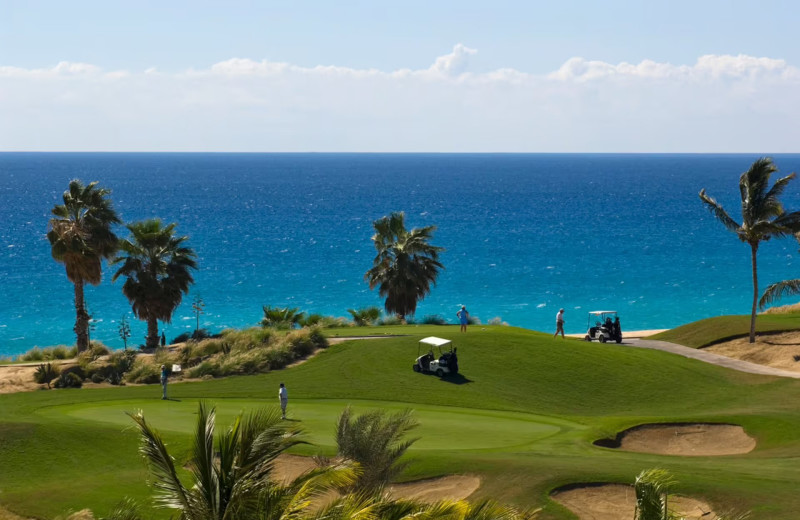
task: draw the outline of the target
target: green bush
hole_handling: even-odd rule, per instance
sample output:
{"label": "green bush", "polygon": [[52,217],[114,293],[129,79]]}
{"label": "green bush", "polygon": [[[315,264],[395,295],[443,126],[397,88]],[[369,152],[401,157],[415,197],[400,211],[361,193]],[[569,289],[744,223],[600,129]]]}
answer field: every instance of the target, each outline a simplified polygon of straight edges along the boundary
{"label": "green bush", "polygon": [[393,315],[394,316],[387,316],[378,321],[377,324],[381,326],[391,326],[402,325],[403,321],[398,317]]}
{"label": "green bush", "polygon": [[348,313],[352,316],[353,321],[356,326],[366,326],[373,325],[380,317],[381,312],[379,308],[375,306],[358,309],[347,309]]}
{"label": "green bush", "polygon": [[138,358],[134,363],[132,368],[125,376],[125,380],[132,383],[147,384],[154,384],[160,382],[160,370],[159,366],[145,362]]}
{"label": "green bush", "polygon": [[45,355],[44,350],[38,347],[34,347],[34,348],[19,356],[19,360],[27,362],[44,361],[45,359]]}
{"label": "green bush", "polygon": [[299,323],[301,327],[310,327],[316,325],[318,325],[322,323],[325,317],[320,314],[309,314],[301,319]]}
{"label": "green bush", "polygon": [[47,387],[50,388],[50,383],[60,375],[60,370],[58,366],[52,365],[52,363],[48,363],[46,364],[40,364],[37,368],[34,374],[34,382],[41,384],[47,384]]}
{"label": "green bush", "polygon": [[327,316],[322,319],[320,324],[325,328],[341,328],[350,327],[354,326],[352,322],[342,317],[334,318],[336,317]]}
{"label": "green bush", "polygon": [[447,323],[446,319],[438,314],[428,315],[424,316],[421,323],[428,325],[446,325]]}
{"label": "green bush", "polygon": [[82,379],[79,375],[74,372],[62,372],[54,384],[55,388],[82,388]]}
{"label": "green bush", "polygon": [[209,375],[213,377],[218,377],[221,375],[220,368],[218,364],[210,361],[203,361],[203,362],[187,371],[188,377],[195,378],[200,378]]}

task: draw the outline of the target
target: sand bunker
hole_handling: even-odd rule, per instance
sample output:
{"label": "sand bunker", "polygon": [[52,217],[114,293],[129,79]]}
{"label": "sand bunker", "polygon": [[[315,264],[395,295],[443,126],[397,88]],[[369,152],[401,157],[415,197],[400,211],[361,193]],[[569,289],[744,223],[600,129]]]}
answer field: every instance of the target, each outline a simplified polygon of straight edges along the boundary
{"label": "sand bunker", "polygon": [[702,350],[729,357],[774,368],[792,371],[800,372],[800,331],[762,335],[757,335],[755,343],[749,343],[749,336],[706,347]]}
{"label": "sand bunker", "polygon": [[[430,503],[445,499],[458,500],[465,499],[480,487],[480,480],[477,476],[463,475],[448,475],[448,476],[411,482],[390,485],[387,491],[393,497],[419,500],[423,502]],[[313,458],[285,454],[278,457],[275,462],[274,473],[276,479],[286,482],[290,481],[316,466]]]}
{"label": "sand bunker", "polygon": [[26,365],[2,365],[0,368],[0,394],[30,391],[37,390],[46,385],[41,385],[34,382],[33,377],[37,367]]}
{"label": "sand bunker", "polygon": [[[618,484],[587,484],[568,487],[569,489],[557,490],[551,495],[552,499],[569,509],[582,520],[629,520],[634,518],[636,500],[633,486]],[[687,520],[714,520],[718,518],[707,503],[690,497],[671,496],[668,503],[671,510]]]}
{"label": "sand bunker", "polygon": [[692,424],[682,424],[657,424],[641,425],[622,432],[614,439],[604,439],[594,442],[599,446],[637,452],[668,455],[691,456],[716,456],[748,453],[756,447],[756,440],[746,434],[743,428],[737,425],[696,423]]}

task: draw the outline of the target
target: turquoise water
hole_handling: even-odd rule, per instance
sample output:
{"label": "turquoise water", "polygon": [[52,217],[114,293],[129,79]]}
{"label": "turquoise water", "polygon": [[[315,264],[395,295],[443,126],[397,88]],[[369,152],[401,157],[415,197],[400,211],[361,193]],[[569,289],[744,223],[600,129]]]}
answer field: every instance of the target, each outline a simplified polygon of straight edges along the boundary
{"label": "turquoise water", "polygon": [[[408,226],[437,225],[433,243],[447,249],[441,258],[446,268],[433,292],[418,307],[417,318],[438,313],[454,324],[461,303],[484,323],[496,317],[512,325],[551,331],[558,307],[566,308],[566,332],[583,332],[587,311],[611,308],[620,312],[624,329],[663,328],[718,314],[748,313],[751,294],[749,248],[721,226],[702,206],[696,194],[704,187],[735,216],[739,208],[738,178],[757,155],[237,154],[2,153],[0,165],[0,356],[17,354],[36,345],[73,344],[73,289],[60,265],[52,260],[45,236],[50,210],[73,177],[110,187],[115,206],[126,222],[155,216],[176,223],[200,258],[193,294],[201,295],[207,306],[200,325],[213,331],[258,324],[264,305],[294,306],[309,312],[346,317],[346,309],[383,303],[362,279],[373,258],[372,221],[393,211],[405,211]],[[116,322],[131,309],[121,293],[121,282],[111,284],[109,269],[100,287],[87,287],[87,304],[97,320],[92,337],[121,348]],[[761,284],[799,276],[797,242],[787,239],[764,243],[759,254]],[[189,297],[165,328],[168,339],[195,327]],[[783,174],[800,169],[800,155],[776,155],[775,160]],[[784,196],[788,209],[800,208],[800,181],[792,183]],[[143,343],[145,324],[133,320],[133,344]]]}

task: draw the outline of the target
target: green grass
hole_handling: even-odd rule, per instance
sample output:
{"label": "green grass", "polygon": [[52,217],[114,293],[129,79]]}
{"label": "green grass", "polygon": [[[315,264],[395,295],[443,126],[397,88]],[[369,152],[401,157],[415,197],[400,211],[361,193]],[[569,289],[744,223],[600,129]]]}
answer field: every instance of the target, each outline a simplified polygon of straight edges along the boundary
{"label": "green grass", "polygon": [[[750,315],[731,315],[710,318],[687,324],[655,335],[648,338],[675,343],[693,348],[700,348],[721,342],[749,335],[750,331]],[[800,329],[800,313],[786,313],[784,314],[765,314],[757,316],[756,329],[758,333],[773,333]]]}
{"label": "green grass", "polygon": [[[413,408],[421,426],[414,433],[421,437],[408,454],[414,460],[404,480],[454,473],[481,474],[484,483],[476,494],[526,506],[544,506],[543,520],[573,518],[547,496],[554,487],[575,482],[630,482],[644,468],[661,467],[672,471],[680,482],[679,490],[722,506],[756,510],[755,518],[794,519],[800,507],[800,467],[795,463],[800,451],[800,381],[765,377],[731,371],[662,352],[574,340],[555,340],[548,334],[501,326],[477,326],[460,335],[456,325],[358,328],[332,331],[344,335],[403,334],[378,340],[355,340],[332,346],[302,365],[268,374],[170,385],[170,395],[177,401],[161,402],[158,385],[88,390],[45,391],[1,396],[0,430],[0,502],[14,512],[45,518],[88,507],[103,515],[124,495],[145,500],[150,496],[144,466],[137,453],[137,439],[126,411],[142,409],[150,422],[163,433],[179,465],[185,463],[197,401],[204,398],[219,407],[218,427],[225,427],[236,412],[276,403],[278,382],[285,382],[290,392],[290,418],[298,421],[314,444],[297,448],[298,454],[333,453],[334,420],[348,402],[357,410]],[[705,421],[739,423],[758,440],[758,448],[748,455],[719,457],[676,457],[622,452],[593,446],[591,442],[642,422]],[[452,338],[458,349],[462,376],[448,381],[411,372],[419,338],[430,335]]]}

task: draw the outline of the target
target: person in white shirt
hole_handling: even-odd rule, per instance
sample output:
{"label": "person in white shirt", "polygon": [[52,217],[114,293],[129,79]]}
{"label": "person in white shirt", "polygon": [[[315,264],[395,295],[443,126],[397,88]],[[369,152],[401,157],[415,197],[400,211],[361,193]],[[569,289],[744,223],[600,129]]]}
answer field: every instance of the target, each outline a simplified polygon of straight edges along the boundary
{"label": "person in white shirt", "polygon": [[279,396],[280,404],[282,412],[282,419],[286,419],[286,410],[288,402],[288,392],[286,387],[285,387],[284,383],[280,383],[279,392]]}
{"label": "person in white shirt", "polygon": [[553,337],[556,338],[560,332],[564,339],[564,331],[563,326],[564,322],[563,313],[564,315],[564,310],[562,307],[558,312],[556,316],[556,323],[557,329]]}

